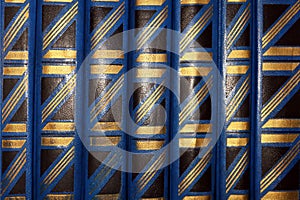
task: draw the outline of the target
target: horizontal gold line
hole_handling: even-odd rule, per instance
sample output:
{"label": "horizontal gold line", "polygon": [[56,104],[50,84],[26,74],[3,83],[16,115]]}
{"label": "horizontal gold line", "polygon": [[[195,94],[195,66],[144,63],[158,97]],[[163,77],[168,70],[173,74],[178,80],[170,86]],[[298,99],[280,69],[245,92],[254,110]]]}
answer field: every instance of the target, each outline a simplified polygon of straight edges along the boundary
{"label": "horizontal gold line", "polygon": [[162,147],[165,142],[163,141],[136,141],[136,146],[137,150],[157,150],[162,148]]}
{"label": "horizontal gold line", "polygon": [[9,197],[5,197],[4,200],[26,200],[26,197],[24,196],[13,196]]}
{"label": "horizontal gold line", "polygon": [[41,142],[42,146],[68,146],[74,139],[74,137],[42,137]]}
{"label": "horizontal gold line", "polygon": [[164,126],[141,126],[137,129],[136,134],[165,134],[166,132],[166,127]]}
{"label": "horizontal gold line", "polygon": [[166,0],[136,0],[136,6],[161,6],[165,1]]}
{"label": "horizontal gold line", "polygon": [[92,131],[116,131],[121,130],[120,125],[120,123],[118,122],[97,122],[93,128],[92,127]]}
{"label": "horizontal gold line", "polygon": [[140,198],[140,200],[165,200],[165,198],[163,197],[158,197],[154,198]]}
{"label": "horizontal gold line", "polygon": [[57,66],[53,65],[55,66],[43,66],[42,71],[43,74],[54,74],[65,75],[69,74],[75,70],[76,68],[76,66]]}
{"label": "horizontal gold line", "polygon": [[239,147],[246,146],[248,144],[249,140],[248,138],[227,138],[227,146]]}
{"label": "horizontal gold line", "polygon": [[276,63],[278,62],[274,63],[275,62],[271,63],[263,63],[263,65],[262,70],[265,71],[292,71],[296,69],[296,68],[300,63],[294,63],[288,62]]}
{"label": "horizontal gold line", "polygon": [[119,2],[119,0],[91,0],[94,2]]}
{"label": "horizontal gold line", "polygon": [[181,5],[190,4],[207,4],[211,1],[209,0],[181,0]]}
{"label": "horizontal gold line", "polygon": [[182,199],[185,200],[211,200],[211,196],[207,195],[202,195],[204,196],[186,196]]}
{"label": "horizontal gold line", "polygon": [[124,58],[124,52],[121,50],[96,50],[96,51],[92,57],[92,58],[97,59],[120,59]]}
{"label": "horizontal gold line", "polygon": [[96,137],[97,136],[93,137],[90,137],[90,145],[92,146],[99,147],[116,146],[118,145],[121,140],[121,137],[119,136],[106,136],[100,137],[102,136]]}
{"label": "horizontal gold line", "polygon": [[5,60],[28,60],[28,51],[9,51],[5,57]]}
{"label": "horizontal gold line", "polygon": [[227,66],[226,69],[226,73],[229,74],[246,74],[249,69],[249,66],[247,65],[236,65],[234,66]]}
{"label": "horizontal gold line", "polygon": [[262,199],[263,200],[280,200],[295,199],[299,199],[299,192],[297,191],[288,191],[280,192],[270,191],[272,192],[268,192]]}
{"label": "horizontal gold line", "polygon": [[91,65],[91,70],[90,68],[91,74],[118,74],[121,70],[124,67],[121,65]]}
{"label": "horizontal gold line", "polygon": [[162,77],[162,76],[165,72],[167,70],[163,69],[155,69],[151,68],[153,69],[147,68],[138,68],[136,73],[136,77],[139,78],[158,78]]}
{"label": "horizontal gold line", "polygon": [[211,132],[211,124],[186,124],[180,131],[180,133],[189,133],[202,132],[204,133]]}
{"label": "horizontal gold line", "polygon": [[166,62],[167,60],[167,55],[165,54],[148,54],[144,53],[146,54],[140,54],[137,59],[137,62],[144,62],[151,63]]}
{"label": "horizontal gold line", "polygon": [[264,54],[264,56],[300,56],[300,47],[272,47],[268,49]]}
{"label": "horizontal gold line", "polygon": [[227,130],[228,131],[245,131],[250,130],[250,123],[248,122],[231,122],[228,127]]}
{"label": "horizontal gold line", "polygon": [[180,59],[180,61],[212,61],[212,53],[204,52],[188,52],[184,54]]}
{"label": "horizontal gold line", "polygon": [[27,127],[26,123],[11,123],[7,124],[3,130],[3,132],[15,132],[13,133],[20,132],[27,132]]}
{"label": "horizontal gold line", "polygon": [[248,0],[227,0],[227,2],[246,2]]}
{"label": "horizontal gold line", "polygon": [[263,126],[263,128],[300,128],[300,120],[298,119],[271,119],[267,121]]}
{"label": "horizontal gold line", "polygon": [[233,58],[239,59],[243,59],[241,58],[247,59],[245,58],[250,58],[250,50],[232,50],[228,57],[230,59],[235,59]]}
{"label": "horizontal gold line", "polygon": [[28,68],[24,66],[22,67],[4,67],[3,70],[3,75],[18,76],[20,76],[24,74],[27,69]]}
{"label": "horizontal gold line", "polygon": [[206,76],[211,72],[212,68],[210,67],[181,67],[179,70],[180,76]]}
{"label": "horizontal gold line", "polygon": [[22,148],[26,141],[27,140],[10,140],[10,139],[8,140],[4,139],[6,140],[2,140],[2,148]]}
{"label": "horizontal gold line", "polygon": [[102,199],[109,200],[118,200],[120,195],[118,194],[101,194],[99,195],[95,195],[94,199],[99,200],[104,200]]}
{"label": "horizontal gold line", "polygon": [[51,200],[68,200],[73,199],[74,195],[70,194],[48,194],[46,199]]}
{"label": "horizontal gold line", "polygon": [[287,133],[285,134],[261,134],[261,143],[291,143],[300,135],[298,134],[291,134]]}
{"label": "horizontal gold line", "polygon": [[43,131],[73,131],[75,130],[75,126],[73,122],[50,122],[46,124],[46,125],[43,129]]}
{"label": "horizontal gold line", "polygon": [[5,0],[5,3],[25,3],[26,0]]}
{"label": "horizontal gold line", "polygon": [[76,59],[77,55],[77,51],[75,50],[49,50],[44,56],[44,58],[49,59]]}
{"label": "horizontal gold line", "polygon": [[230,195],[228,199],[229,200],[248,200],[249,199],[248,195],[242,195],[244,194],[239,195],[238,194],[234,195]]}
{"label": "horizontal gold line", "polygon": [[179,147],[182,148],[194,148],[205,147],[210,143],[211,139],[209,138],[180,138],[179,141]]}

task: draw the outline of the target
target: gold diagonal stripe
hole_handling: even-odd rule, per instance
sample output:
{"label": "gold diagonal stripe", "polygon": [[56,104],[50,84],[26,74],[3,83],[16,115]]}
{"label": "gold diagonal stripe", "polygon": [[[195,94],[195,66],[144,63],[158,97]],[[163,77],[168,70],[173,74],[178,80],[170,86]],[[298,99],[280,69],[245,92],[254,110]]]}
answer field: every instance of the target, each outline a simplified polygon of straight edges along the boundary
{"label": "gold diagonal stripe", "polygon": [[244,164],[246,167],[247,163],[248,155],[248,149],[243,155],[234,168],[231,172],[226,179],[226,193],[228,193],[232,186],[232,185],[235,181],[235,177],[239,177],[236,175],[239,174],[240,171],[243,171],[244,167]]}
{"label": "gold diagonal stripe", "polygon": [[261,181],[261,192],[262,192],[278,177],[281,173],[292,161],[299,153],[300,151],[300,141],[297,142],[297,143],[284,157],[276,166],[273,170],[268,173]]}
{"label": "gold diagonal stripe", "polygon": [[163,17],[166,12],[167,8],[167,7],[168,6],[164,7],[160,13],[152,20],[150,24],[148,24],[139,36],[137,40],[138,46],[140,46],[139,44],[143,41],[141,41],[148,33],[149,31],[150,33],[149,29],[152,29],[156,27],[159,22]]}
{"label": "gold diagonal stripe", "polygon": [[9,44],[17,34],[28,18],[29,16],[29,3],[28,3],[21,12],[16,19],[9,30],[8,31],[4,37],[4,51],[6,50]]}
{"label": "gold diagonal stripe", "polygon": [[264,35],[262,39],[262,45],[263,49],[280,31],[289,21],[292,17],[294,17],[299,10],[300,8],[300,3],[299,5],[300,0],[298,0],[290,9],[289,11],[285,13],[283,17],[271,28],[269,32]]}
{"label": "gold diagonal stripe", "polygon": [[42,121],[46,121],[45,120],[53,111],[56,107],[67,95],[68,94],[72,91],[75,86],[76,80],[76,73],[63,87],[55,96],[45,108],[43,109],[42,114]]}
{"label": "gold diagonal stripe", "polygon": [[4,123],[7,118],[12,111],[15,107],[15,106],[20,100],[25,93],[27,89],[28,85],[27,86],[28,75],[25,75],[24,78],[18,87],[13,94],[4,107],[2,111],[2,117],[3,115],[2,123]]}
{"label": "gold diagonal stripe", "polygon": [[247,160],[243,162],[245,163],[243,164],[234,178],[231,182],[226,191],[227,194],[231,189],[233,186],[235,182],[236,184],[237,179],[241,176],[242,172],[244,171],[248,164],[248,161]]}
{"label": "gold diagonal stripe", "polygon": [[43,181],[43,185],[44,183],[45,185],[51,182],[51,180],[53,180],[65,166],[69,163],[71,159],[74,155],[74,151],[75,147],[74,146],[70,148],[70,149],[64,156],[55,166],[49,173],[45,178]]}
{"label": "gold diagonal stripe", "polygon": [[123,84],[124,76],[123,74],[110,89],[101,99],[95,106],[92,110],[91,112],[92,118],[91,116],[91,121],[93,121],[97,116],[107,105],[111,100],[114,95],[119,91]]}
{"label": "gold diagonal stripe", "polygon": [[137,111],[137,115],[136,117],[138,122],[142,119],[151,108],[162,95],[164,91],[163,82],[148,98],[141,106]]}
{"label": "gold diagonal stripe", "polygon": [[140,49],[147,41],[151,36],[161,25],[166,19],[168,14],[168,6],[166,6],[158,15],[145,29],[139,37],[137,41],[137,48]]}
{"label": "gold diagonal stripe", "polygon": [[59,33],[65,28],[66,24],[68,24],[74,17],[78,12],[78,2],[76,2],[59,20],[45,36],[43,39],[43,50],[46,49],[53,39],[58,36]]}
{"label": "gold diagonal stripe", "polygon": [[16,160],[9,170],[5,176],[3,180],[3,182],[5,182],[9,179],[11,179],[12,175],[15,174],[16,170],[17,172],[17,167],[22,164],[19,163],[22,163],[23,158],[26,157],[26,147],[21,153],[19,157]]}
{"label": "gold diagonal stripe", "polygon": [[288,96],[288,95],[299,82],[300,74],[300,69],[286,84],[272,99],[272,100],[263,107],[261,117],[262,117],[262,121],[270,114],[275,107],[279,105],[282,100]]}
{"label": "gold diagonal stripe", "polygon": [[92,37],[91,40],[91,48],[93,49],[111,28],[112,27],[113,27],[122,16],[125,13],[124,8],[125,10],[124,1],[116,10],[107,20],[96,32]]}
{"label": "gold diagonal stripe", "polygon": [[248,4],[241,16],[240,16],[235,24],[229,33],[227,37],[227,49],[229,49],[234,41],[238,34],[242,29],[245,25],[249,19],[250,17],[250,8],[249,10],[250,4]]}
{"label": "gold diagonal stripe", "polygon": [[196,30],[197,32],[197,27],[201,26],[202,22],[206,19],[208,18],[208,16],[212,14],[211,12],[212,6],[210,6],[203,14],[200,18],[191,28],[185,35],[180,42],[180,49],[184,50],[182,48],[185,43],[188,43],[185,41],[187,41],[189,37],[195,33]]}
{"label": "gold diagonal stripe", "polygon": [[205,167],[209,162],[212,156],[210,152],[208,152],[197,164],[189,173],[183,180],[180,184],[179,187],[179,194],[181,195],[189,186],[197,177],[202,172]]}

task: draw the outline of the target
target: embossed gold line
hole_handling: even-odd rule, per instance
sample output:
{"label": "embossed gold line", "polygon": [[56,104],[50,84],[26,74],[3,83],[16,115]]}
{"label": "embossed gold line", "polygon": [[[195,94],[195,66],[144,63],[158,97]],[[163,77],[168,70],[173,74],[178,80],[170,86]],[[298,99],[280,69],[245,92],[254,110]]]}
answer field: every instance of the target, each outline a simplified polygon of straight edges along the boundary
{"label": "embossed gold line", "polygon": [[9,51],[5,57],[4,59],[7,60],[28,60],[28,51]]}
{"label": "embossed gold line", "polygon": [[3,140],[2,141],[2,148],[22,148],[26,141],[27,140],[17,140],[5,139]]}
{"label": "embossed gold line", "polygon": [[[74,195],[72,194],[47,194],[47,195],[46,199],[49,200],[69,200],[74,199]],[[45,0],[48,1],[49,1],[49,0]],[[51,0],[52,1],[54,0]]]}
{"label": "embossed gold line", "polygon": [[105,199],[106,200],[118,200],[120,196],[120,194],[97,194],[99,195],[95,195],[94,198],[97,200]]}
{"label": "embossed gold line", "polygon": [[268,49],[264,54],[264,56],[300,56],[300,48],[298,47],[272,47]]}
{"label": "embossed gold line", "polygon": [[296,62],[293,63],[289,62],[265,62],[264,64],[263,62],[262,70],[265,71],[294,71],[296,68],[300,63]]}
{"label": "embossed gold line", "polygon": [[250,50],[232,50],[229,55],[228,58],[231,59],[235,59],[233,58],[239,59],[243,59],[243,58],[245,59],[250,58]]}
{"label": "embossed gold line", "polygon": [[200,4],[207,4],[211,1],[209,0],[181,0],[181,5],[185,5]]}
{"label": "embossed gold line", "polygon": [[231,3],[235,2],[240,3],[248,1],[246,0],[228,0],[226,1]]}
{"label": "embossed gold line", "polygon": [[241,169],[239,170],[238,175],[237,173],[234,179],[228,187],[227,192],[228,193],[231,189],[233,186],[235,182],[236,184],[237,179],[241,176],[242,173],[245,169],[247,167],[248,161],[244,161],[247,163],[243,164],[243,165]]}
{"label": "embossed gold line", "polygon": [[72,122],[50,122],[45,125],[45,127],[41,130],[46,131],[74,131],[75,129],[75,124]]}
{"label": "embossed gold line", "polygon": [[50,146],[54,147],[61,146],[65,146],[65,147],[70,145],[70,144],[74,139],[74,137],[42,137],[41,141],[41,145],[44,146]]}
{"label": "embossed gold line", "polygon": [[117,74],[122,70],[123,66],[121,65],[91,65],[90,73],[93,74]]}
{"label": "embossed gold line", "polygon": [[284,134],[261,134],[261,143],[290,143],[294,142],[299,135],[299,134],[286,133]]}
{"label": "embossed gold line", "polygon": [[248,144],[249,140],[248,138],[227,138],[227,147],[229,146],[233,147],[232,146],[236,147],[240,147],[245,146]]}
{"label": "embossed gold line", "polygon": [[67,75],[74,71],[76,68],[76,66],[58,66],[55,65],[51,66],[43,66],[42,71],[43,74],[52,74]]}
{"label": "embossed gold line", "polygon": [[228,199],[229,200],[248,200],[249,198],[250,197],[246,194],[231,194]]}
{"label": "embossed gold line", "polygon": [[262,197],[262,200],[278,200],[299,199],[299,191],[271,191],[266,194],[266,195]]}
{"label": "embossed gold line", "polygon": [[229,74],[246,74],[249,69],[249,66],[247,65],[230,65],[232,66],[227,66],[226,69],[226,73]]}
{"label": "embossed gold line", "polygon": [[164,143],[164,141],[138,141],[137,140],[136,145],[137,150],[156,150],[161,149]]}
{"label": "embossed gold line", "polygon": [[165,134],[166,132],[166,127],[164,126],[141,126],[137,129],[136,134]]}
{"label": "embossed gold line", "polygon": [[3,132],[12,132],[16,133],[25,132],[27,131],[27,127],[26,123],[11,123],[7,124],[3,130]]}
{"label": "embossed gold line", "polygon": [[3,183],[7,181],[7,180],[11,178],[12,174],[18,169],[17,167],[21,165],[26,155],[25,156],[26,152],[26,147],[21,153],[14,163],[9,170],[2,181]]}
{"label": "embossed gold line", "polygon": [[5,3],[25,3],[26,0],[5,0]]}
{"label": "embossed gold line", "polygon": [[227,131],[245,131],[250,130],[250,124],[249,122],[239,121],[234,121],[230,123],[227,129]]}
{"label": "embossed gold line", "polygon": [[161,6],[165,1],[166,0],[136,0],[136,6]]}
{"label": "embossed gold line", "polygon": [[76,59],[77,55],[77,51],[75,50],[49,50],[44,56],[45,59],[55,59],[53,58],[58,59]]}
{"label": "embossed gold line", "polygon": [[27,68],[28,67],[23,66],[25,67],[3,67],[3,75],[12,76],[21,76],[26,72]]}

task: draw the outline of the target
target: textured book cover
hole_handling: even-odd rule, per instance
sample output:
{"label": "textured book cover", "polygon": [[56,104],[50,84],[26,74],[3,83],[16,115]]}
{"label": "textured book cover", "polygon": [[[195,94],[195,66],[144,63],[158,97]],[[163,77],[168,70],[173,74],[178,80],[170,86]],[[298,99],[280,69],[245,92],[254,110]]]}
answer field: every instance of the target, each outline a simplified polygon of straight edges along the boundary
{"label": "textured book cover", "polygon": [[126,157],[125,153],[117,153],[118,149],[126,150],[126,136],[124,132],[125,119],[124,112],[127,111],[125,102],[126,98],[126,89],[124,73],[127,71],[127,56],[125,53],[126,47],[127,35],[121,32],[128,30],[128,0],[114,1],[116,0],[100,1],[90,0],[86,1],[86,33],[85,44],[87,59],[85,67],[82,71],[82,74],[86,74],[87,79],[83,81],[87,84],[82,92],[86,91],[85,100],[85,106],[87,122],[85,138],[86,138],[83,166],[84,166],[85,192],[84,199],[126,199]]}
{"label": "textured book cover", "polygon": [[1,95],[1,144],[1,199],[32,199],[32,160],[33,156],[32,152],[33,122],[33,98],[34,82],[33,82],[35,38],[35,1],[23,0],[3,0],[0,7],[1,47],[1,71]]}
{"label": "textured book cover", "polygon": [[164,167],[168,160],[168,151],[164,148],[168,143],[170,133],[169,126],[170,99],[169,92],[164,85],[169,80],[165,77],[169,75],[167,71],[171,61],[170,52],[167,51],[167,46],[171,42],[167,32],[160,29],[165,28],[171,28],[171,22],[172,0],[156,0],[152,1],[140,0],[131,1],[130,24],[131,29],[137,29],[131,39],[135,42],[135,49],[130,55],[130,67],[135,68],[136,70],[129,87],[129,92],[133,91],[130,111],[134,122],[139,126],[136,128],[129,126],[130,138],[128,150],[134,154],[129,159],[129,169],[132,173],[129,174],[128,181],[129,199],[169,199],[169,182],[168,167]]}
{"label": "textured book cover", "polygon": [[37,0],[36,45],[35,97],[35,141],[34,179],[35,199],[81,199],[81,145],[79,137],[75,132],[74,117],[75,109],[74,105],[76,96],[75,92],[76,80],[77,77],[76,72],[82,61],[84,48],[83,43],[84,39],[83,36],[84,28],[83,24],[84,14],[84,0]]}
{"label": "textured book cover", "polygon": [[253,184],[255,198],[272,199],[299,199],[299,168],[300,138],[299,132],[300,130],[300,114],[299,110],[300,106],[300,86],[299,82],[300,68],[300,42],[299,37],[300,31],[299,27],[300,23],[300,0],[292,0],[290,1],[260,1],[256,2],[257,12],[258,13],[256,21],[257,27],[256,32],[258,53],[257,58],[257,98],[255,107],[257,108],[256,125],[255,149],[256,155],[253,159],[256,159],[255,171],[252,175],[256,177]]}
{"label": "textured book cover", "polygon": [[224,89],[224,95],[225,105],[224,110],[225,116],[224,133],[220,138],[218,165],[219,169],[215,177],[219,180],[219,185],[220,189],[217,195],[218,199],[249,199],[250,179],[249,165],[250,161],[250,111],[250,104],[251,100],[250,96],[251,88],[251,61],[250,57],[251,53],[251,37],[250,39],[252,24],[252,1],[230,1],[222,1],[223,14],[222,12],[223,19],[219,22],[225,36],[221,40],[224,56],[222,62],[223,69],[222,70]]}
{"label": "textured book cover", "polygon": [[177,2],[174,9],[174,22],[176,22],[174,29],[180,32],[181,36],[178,42],[179,50],[179,57],[173,61],[177,68],[180,80],[180,93],[179,108],[172,113],[173,128],[178,127],[173,132],[179,134],[177,145],[173,149],[172,153],[181,156],[178,161],[173,164],[171,168],[171,195],[172,199],[213,199],[215,191],[215,150],[211,149],[213,137],[209,136],[212,130],[212,108],[215,104],[211,97],[210,92],[214,86],[213,81],[215,80],[213,76],[214,72],[213,67],[218,55],[217,48],[218,36],[218,5],[217,1],[193,0],[185,0]]}

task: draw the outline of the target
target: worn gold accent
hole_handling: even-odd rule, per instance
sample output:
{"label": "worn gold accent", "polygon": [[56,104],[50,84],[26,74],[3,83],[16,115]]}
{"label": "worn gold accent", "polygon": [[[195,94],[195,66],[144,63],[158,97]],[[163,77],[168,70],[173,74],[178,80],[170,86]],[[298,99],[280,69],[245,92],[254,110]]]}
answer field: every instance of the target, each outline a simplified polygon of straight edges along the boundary
{"label": "worn gold accent", "polygon": [[68,146],[74,139],[74,137],[42,137],[41,142],[42,146]]}
{"label": "worn gold accent", "polygon": [[212,68],[210,67],[181,67],[179,70],[180,76],[207,76],[212,70]]}
{"label": "worn gold accent", "polygon": [[92,131],[116,131],[121,130],[120,126],[121,126],[119,122],[97,122],[93,128],[92,127]]}
{"label": "worn gold accent", "polygon": [[181,0],[181,5],[190,4],[190,5],[193,4],[207,4],[211,1],[209,0]]}
{"label": "worn gold accent", "polygon": [[180,61],[212,61],[212,53],[202,52],[188,52],[184,54],[185,55],[180,58]]}
{"label": "worn gold accent", "polygon": [[92,74],[118,74],[121,70],[124,67],[121,65],[91,65],[90,72]]}
{"label": "worn gold accent", "polygon": [[46,125],[43,129],[43,131],[73,131],[75,130],[75,126],[73,122],[50,122],[46,124]]}
{"label": "worn gold accent", "polygon": [[246,146],[248,144],[249,140],[248,138],[227,138],[227,146],[231,146],[238,147]]}
{"label": "worn gold accent", "polygon": [[28,60],[28,51],[9,51],[5,57],[5,60]]}
{"label": "worn gold accent", "polygon": [[263,128],[300,128],[300,120],[298,119],[271,119],[267,121],[263,126]]}
{"label": "worn gold accent", "polygon": [[264,54],[264,56],[300,56],[300,48],[298,47],[272,47],[268,49]]}
{"label": "worn gold accent", "polygon": [[[26,0],[5,0],[5,3],[25,3]],[[6,198],[8,198],[7,196]]]}
{"label": "worn gold accent", "polygon": [[229,59],[233,59],[237,58],[235,59],[240,59],[244,58],[245,59],[250,58],[250,50],[232,50],[228,57]]}
{"label": "worn gold accent", "polygon": [[211,139],[209,138],[180,138],[179,141],[179,147],[182,148],[194,148],[205,147],[210,143]]}
{"label": "worn gold accent", "polygon": [[120,59],[124,58],[124,52],[120,50],[96,50],[96,51],[92,57],[92,58],[97,59]]}
{"label": "worn gold accent", "polygon": [[5,197],[4,200],[26,200],[26,197],[24,196],[13,196],[9,197]]}
{"label": "worn gold accent", "polygon": [[296,69],[296,68],[300,63],[284,62],[267,62],[263,63],[263,65],[262,70],[265,71],[292,71]]}
{"label": "worn gold accent", "polygon": [[153,69],[147,68],[138,68],[137,70],[136,77],[139,78],[158,78],[163,77],[161,76],[165,73],[166,69],[155,69],[151,68]]}
{"label": "worn gold accent", "polygon": [[289,191],[279,192],[272,191],[268,192],[263,198],[262,196],[262,200],[282,200],[295,199],[299,199],[299,192],[297,191]]}
{"label": "worn gold accent", "polygon": [[10,123],[8,124],[7,124],[3,130],[3,132],[27,132],[27,127],[26,123]]}
{"label": "worn gold accent", "polygon": [[137,150],[156,150],[161,149],[163,145],[166,142],[162,141],[138,141],[137,140],[136,145]]}
{"label": "worn gold accent", "polygon": [[4,67],[3,70],[3,75],[16,76],[20,76],[24,74],[27,69],[27,67],[23,66],[25,67]]}
{"label": "worn gold accent", "polygon": [[180,133],[191,133],[200,132],[204,133],[211,132],[211,124],[186,124],[180,131]]}
{"label": "worn gold accent", "polygon": [[285,134],[261,134],[261,143],[291,143],[295,141],[295,140],[299,135],[300,134],[295,134],[287,133]]}
{"label": "worn gold accent", "polygon": [[211,196],[207,195],[202,195],[204,196],[186,196],[182,199],[185,200],[211,200]]}
{"label": "worn gold accent", "polygon": [[120,195],[118,194],[102,194],[98,195],[94,196],[94,198],[92,199],[99,200],[118,200]]}
{"label": "worn gold accent", "polygon": [[17,140],[5,139],[3,140],[2,141],[2,148],[22,148],[26,141],[27,140]]}
{"label": "worn gold accent", "polygon": [[239,121],[235,122],[231,122],[228,127],[227,130],[230,131],[245,131],[250,130],[250,123],[248,122],[244,122]]}
{"label": "worn gold accent", "polygon": [[227,66],[226,69],[226,73],[229,74],[246,74],[249,69],[249,66],[247,65],[233,65],[235,66],[231,65],[233,66]]}
{"label": "worn gold accent", "polygon": [[237,195],[230,195],[228,199],[229,200],[248,200],[249,199],[248,195],[239,195],[235,194]]}
{"label": "worn gold accent", "polygon": [[121,140],[121,137],[119,136],[108,136],[100,137],[102,136],[96,137],[97,136],[93,137],[90,137],[90,145],[93,146],[99,147],[112,146],[117,146]]}
{"label": "worn gold accent", "polygon": [[44,56],[44,58],[49,59],[76,59],[77,55],[76,56],[77,52],[76,50],[49,50]]}
{"label": "worn gold accent", "polygon": [[69,74],[75,70],[76,68],[76,66],[58,66],[52,65],[54,66],[43,66],[42,71],[43,74],[54,74],[65,75]]}
{"label": "worn gold accent", "polygon": [[248,0],[228,0],[226,1],[231,3],[234,2],[240,3],[241,2],[246,2]]}
{"label": "worn gold accent", "polygon": [[148,54],[144,53],[146,54],[140,54],[137,59],[137,62],[151,62],[155,63],[162,62],[166,62],[167,60],[167,55],[165,54]]}
{"label": "worn gold accent", "polygon": [[166,0],[136,0],[136,6],[161,6],[165,1]]}
{"label": "worn gold accent", "polygon": [[166,132],[166,127],[164,126],[141,126],[137,129],[136,134],[165,134]]}
{"label": "worn gold accent", "polygon": [[46,199],[51,200],[70,200],[74,199],[74,195],[70,194],[48,194]]}

